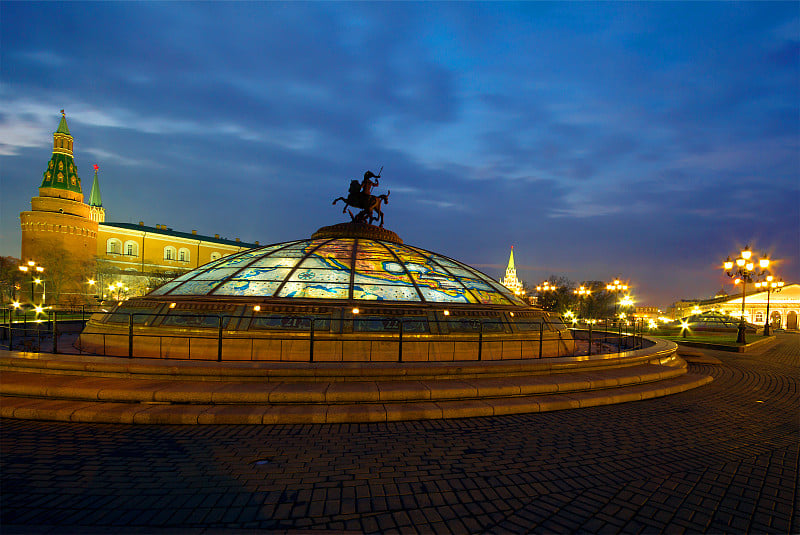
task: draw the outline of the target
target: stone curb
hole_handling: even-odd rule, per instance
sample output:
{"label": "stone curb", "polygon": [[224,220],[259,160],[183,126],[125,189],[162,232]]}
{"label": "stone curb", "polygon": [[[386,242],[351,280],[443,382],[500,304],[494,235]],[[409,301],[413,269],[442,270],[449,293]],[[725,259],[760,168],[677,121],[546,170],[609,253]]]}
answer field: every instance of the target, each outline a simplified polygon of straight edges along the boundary
{"label": "stone curb", "polygon": [[511,375],[526,375],[562,373],[627,366],[668,359],[675,353],[678,345],[665,340],[651,339],[656,345],[644,349],[613,354],[510,361],[454,361],[446,363],[410,362],[376,362],[367,364],[356,362],[314,362],[230,361],[219,363],[214,361],[168,360],[37,353],[0,350],[0,368],[19,371],[36,369],[45,370],[49,373],[78,373],[82,375],[111,376],[133,376],[152,379],[224,381],[232,379],[243,381],[308,381],[312,379],[322,381],[362,380],[366,377],[409,379],[443,379],[453,377],[507,377]]}
{"label": "stone curb", "polygon": [[253,382],[157,381],[147,379],[87,377],[11,371],[0,371],[0,395],[21,397],[113,402],[144,403],[150,402],[204,404],[273,404],[410,402],[526,396],[599,390],[661,381],[686,374],[686,362],[676,357],[668,364],[650,364],[610,369],[590,374],[571,373],[548,376],[513,376],[509,377],[459,380],[449,379],[426,381],[385,381],[257,383]]}
{"label": "stone curb", "polygon": [[716,344],[708,342],[694,342],[689,340],[675,342],[681,347],[691,347],[696,348],[730,352],[737,352],[742,353],[774,342],[776,338],[774,334],[740,346],[734,346],[722,344]]}
{"label": "stone curb", "polygon": [[0,351],[0,416],[25,419],[135,424],[266,424],[375,422],[501,415],[577,408],[646,399],[702,385],[709,377],[687,376],[687,363],[676,354],[677,345],[663,340],[650,348],[613,355],[559,358],[531,361],[490,361],[486,362],[345,364],[311,363],[155,361],[87,356]]}
{"label": "stone curb", "polygon": [[103,423],[190,425],[203,424],[262,424],[359,423],[504,415],[581,408],[649,399],[678,393],[707,384],[713,378],[695,374],[685,374],[656,383],[636,385],[601,391],[575,392],[569,394],[409,403],[365,403],[329,405],[322,404],[272,405],[200,405],[97,402],[68,400],[40,399],[0,396],[0,417],[37,420],[50,420],[70,422]]}

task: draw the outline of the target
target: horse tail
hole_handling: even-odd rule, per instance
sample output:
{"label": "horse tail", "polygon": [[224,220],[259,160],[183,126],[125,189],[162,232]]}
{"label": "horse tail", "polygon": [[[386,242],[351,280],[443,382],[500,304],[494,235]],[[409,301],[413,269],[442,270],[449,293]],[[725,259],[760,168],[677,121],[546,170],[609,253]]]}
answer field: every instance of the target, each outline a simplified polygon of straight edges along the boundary
{"label": "horse tail", "polygon": [[387,194],[380,195],[380,198],[383,200],[384,204],[388,204],[388,198],[390,194],[390,189],[387,193]]}

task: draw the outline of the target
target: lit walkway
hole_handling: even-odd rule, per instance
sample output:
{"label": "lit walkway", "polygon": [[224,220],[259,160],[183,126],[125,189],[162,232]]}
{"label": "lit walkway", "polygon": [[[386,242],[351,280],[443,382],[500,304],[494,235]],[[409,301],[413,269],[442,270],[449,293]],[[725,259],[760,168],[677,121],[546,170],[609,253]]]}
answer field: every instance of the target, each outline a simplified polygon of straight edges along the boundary
{"label": "lit walkway", "polygon": [[255,426],[168,426],[92,424],[2,420],[0,525],[3,533],[154,533],[157,527],[172,527],[174,533],[236,533],[245,528],[284,532],[325,529],[372,532],[475,533],[535,532],[644,533],[664,532],[797,533],[798,435],[800,337],[786,333],[773,345],[743,354],[690,350],[690,372],[714,376],[708,385],[670,396],[638,402],[574,410],[496,417],[368,424]]}

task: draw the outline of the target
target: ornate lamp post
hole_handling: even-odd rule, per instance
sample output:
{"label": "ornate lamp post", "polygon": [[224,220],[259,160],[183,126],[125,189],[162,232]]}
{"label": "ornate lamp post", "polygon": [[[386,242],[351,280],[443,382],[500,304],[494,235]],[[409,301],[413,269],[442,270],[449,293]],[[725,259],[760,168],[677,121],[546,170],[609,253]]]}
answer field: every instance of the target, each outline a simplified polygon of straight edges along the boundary
{"label": "ornate lamp post", "polygon": [[[36,262],[31,260],[27,262],[27,265],[20,265],[18,269],[24,273],[30,272],[31,276],[31,300],[32,304],[35,300],[34,291],[34,284],[42,283],[42,279],[36,277],[36,273],[42,274],[45,268],[36,264]],[[44,302],[45,294],[43,292],[42,301],[42,305]]]}
{"label": "ornate lamp post", "polygon": [[108,287],[110,298],[113,298],[113,292],[117,292],[117,301],[119,301],[121,296],[122,292],[127,292],[128,288],[123,285],[125,284],[121,281],[117,282],[109,285]]}
{"label": "ornate lamp post", "polygon": [[741,318],[738,328],[737,343],[746,343],[745,331],[746,327],[745,316],[745,309],[746,289],[747,283],[752,283],[761,277],[765,276],[769,273],[765,270],[769,266],[770,260],[765,256],[760,259],[753,257],[751,249],[747,245],[738,258],[731,260],[729,256],[724,263],[724,268],[727,275],[734,279],[734,285],[742,283],[742,299]]}
{"label": "ornate lamp post", "polygon": [[46,280],[42,278],[37,278],[33,281],[37,284],[42,284],[43,288],[42,292],[42,296],[41,305],[44,306],[46,301]]}
{"label": "ornate lamp post", "polygon": [[582,306],[584,297],[589,297],[591,293],[591,289],[585,287],[585,286],[581,285],[578,289],[573,290],[573,293],[578,296],[579,303],[578,308],[578,315],[581,316],[582,314]]}
{"label": "ornate lamp post", "polygon": [[[633,299],[630,295],[626,295],[619,303],[621,307],[632,307],[634,303]],[[626,314],[621,308],[620,313],[620,319],[624,319]],[[632,318],[635,324],[635,312]]]}
{"label": "ornate lamp post", "polygon": [[537,299],[547,292],[557,290],[558,287],[554,285],[551,285],[549,281],[545,281],[535,287],[538,294]]}
{"label": "ornate lamp post", "polygon": [[612,283],[607,283],[606,289],[610,292],[614,292],[614,319],[617,315],[617,310],[619,291],[622,290],[627,290],[628,288],[627,284],[623,284],[619,279],[615,279]]}
{"label": "ornate lamp post", "polygon": [[764,281],[755,283],[755,288],[766,288],[767,294],[767,300],[766,319],[763,334],[763,336],[769,336],[770,332],[769,331],[770,319],[769,315],[770,297],[770,292],[780,292],[785,282],[781,279],[775,281],[772,275],[768,275]]}
{"label": "ornate lamp post", "polygon": [[548,292],[555,291],[558,287],[552,284],[548,281],[544,281],[540,284],[535,287],[537,294],[537,303],[543,307],[541,300],[544,295]]}

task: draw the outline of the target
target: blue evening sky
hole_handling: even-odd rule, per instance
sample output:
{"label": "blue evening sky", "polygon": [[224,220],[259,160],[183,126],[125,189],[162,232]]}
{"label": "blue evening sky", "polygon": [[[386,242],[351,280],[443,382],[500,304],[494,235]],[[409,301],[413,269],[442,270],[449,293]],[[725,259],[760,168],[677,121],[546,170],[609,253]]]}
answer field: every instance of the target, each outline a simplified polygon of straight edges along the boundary
{"label": "blue evening sky", "polygon": [[75,142],[75,158],[87,200],[96,162],[108,221],[161,224],[180,230],[268,243],[308,237],[319,227],[350,219],[330,202],[346,192],[350,180],[385,167],[377,193],[391,192],[385,223],[408,243],[455,257],[500,279],[513,244],[519,277],[534,284],[553,274],[581,280],[629,279],[638,304],[664,306],[680,298],[709,297],[722,287],[734,291],[719,265],[747,243],[780,259],[775,273],[798,283],[800,210],[800,3],[458,3],[268,3],[162,2],[64,3],[2,2],[0,9],[0,254],[19,256],[19,211],[28,210],[51,153],[52,136],[64,107]]}

